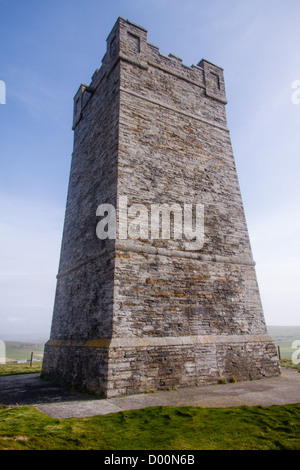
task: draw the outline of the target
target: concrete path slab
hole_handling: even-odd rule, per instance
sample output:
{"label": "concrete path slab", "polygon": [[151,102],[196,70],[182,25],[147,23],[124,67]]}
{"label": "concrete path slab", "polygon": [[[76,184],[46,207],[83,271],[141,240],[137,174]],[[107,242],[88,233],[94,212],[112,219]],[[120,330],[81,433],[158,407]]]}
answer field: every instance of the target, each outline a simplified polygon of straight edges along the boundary
{"label": "concrete path slab", "polygon": [[55,418],[85,417],[97,415],[103,415],[131,409],[139,409],[152,406],[187,406],[210,407],[227,407],[244,405],[251,406],[265,406],[295,403],[300,403],[300,374],[295,370],[282,368],[282,373],[280,377],[262,379],[253,381],[227,384],[207,385],[196,387],[191,387],[170,391],[159,391],[154,393],[142,394],[106,399],[97,399],[63,386],[40,379],[39,374],[0,377],[0,404],[6,404],[11,406],[32,404],[44,413]]}
{"label": "concrete path slab", "polygon": [[62,386],[50,381],[42,380],[39,373],[32,374],[25,374],[5,376],[0,376],[0,404],[15,406],[18,405],[32,405],[36,403],[44,403],[61,402],[65,401],[87,399],[87,395],[77,392],[70,388]]}

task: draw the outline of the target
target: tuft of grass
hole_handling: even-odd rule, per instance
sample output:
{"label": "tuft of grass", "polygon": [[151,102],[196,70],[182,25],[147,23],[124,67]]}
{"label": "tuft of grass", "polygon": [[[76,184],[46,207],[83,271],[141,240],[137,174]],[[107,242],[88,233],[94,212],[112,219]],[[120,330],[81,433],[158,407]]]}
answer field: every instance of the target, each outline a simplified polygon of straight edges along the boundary
{"label": "tuft of grass", "polygon": [[218,381],[218,384],[226,384],[227,382],[225,378],[221,377]]}
{"label": "tuft of grass", "polygon": [[242,450],[300,450],[300,404],[251,407],[211,408],[161,406],[120,412],[107,415],[82,418],[56,419],[47,416],[34,407],[0,407],[0,449],[27,450],[85,450],[89,449],[116,450]]}
{"label": "tuft of grass", "polygon": [[280,361],[280,365],[284,367],[295,369],[297,369],[299,373],[300,371],[300,363],[298,364],[294,364],[291,359],[287,359],[287,358],[285,359],[281,359]]}

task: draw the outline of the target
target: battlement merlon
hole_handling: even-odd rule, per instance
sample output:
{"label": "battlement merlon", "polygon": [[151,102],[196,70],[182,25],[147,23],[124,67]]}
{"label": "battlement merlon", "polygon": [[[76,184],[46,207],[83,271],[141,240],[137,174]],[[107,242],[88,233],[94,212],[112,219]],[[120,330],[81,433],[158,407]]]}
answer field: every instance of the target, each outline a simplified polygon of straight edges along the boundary
{"label": "battlement merlon", "polygon": [[147,41],[147,30],[143,27],[136,24],[126,19],[119,17],[107,38],[107,50],[102,60],[102,64],[101,68],[96,70],[92,77],[90,85],[85,84],[81,84],[74,98],[74,106],[73,131],[81,118],[82,110],[104,78],[108,77],[119,61],[125,61],[141,69],[146,70],[150,67],[154,67],[188,82],[197,85],[205,90],[205,95],[224,104],[227,104],[223,72],[223,69],[207,60],[203,59],[196,65],[188,66],[182,63],[182,59],[171,52],[168,56],[160,52],[158,47],[148,42]]}

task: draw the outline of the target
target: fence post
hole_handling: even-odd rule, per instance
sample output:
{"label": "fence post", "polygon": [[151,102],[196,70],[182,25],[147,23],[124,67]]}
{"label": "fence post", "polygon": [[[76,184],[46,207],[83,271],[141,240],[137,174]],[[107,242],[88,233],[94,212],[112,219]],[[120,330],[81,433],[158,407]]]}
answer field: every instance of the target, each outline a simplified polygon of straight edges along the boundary
{"label": "fence post", "polygon": [[279,359],[280,361],[281,359],[280,346],[279,345],[277,346]]}
{"label": "fence post", "polygon": [[31,352],[30,366],[31,369],[32,366],[33,356],[33,352]]}

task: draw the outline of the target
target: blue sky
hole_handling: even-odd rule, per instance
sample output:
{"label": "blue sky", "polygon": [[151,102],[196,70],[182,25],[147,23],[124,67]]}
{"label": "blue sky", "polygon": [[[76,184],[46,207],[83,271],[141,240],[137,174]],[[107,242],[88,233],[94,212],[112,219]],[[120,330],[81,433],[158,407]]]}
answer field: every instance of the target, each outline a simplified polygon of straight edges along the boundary
{"label": "blue sky", "polygon": [[298,246],[300,229],[299,184],[300,104],[292,103],[292,83],[300,78],[299,41],[300,2],[296,0],[213,0],[209,2],[200,0],[126,0],[120,1],[80,0],[0,0],[1,18],[0,79],[6,83],[6,104],[0,104],[0,247],[0,340],[21,335],[48,338],[50,330],[73,140],[72,125],[73,96],[82,82],[89,83],[106,50],[106,39],[119,15],[148,28],[148,41],[158,46],[163,54],[173,53],[181,57],[186,65],[197,64],[203,57],[224,68],[227,97],[227,115],[249,230],[266,321],[271,325],[300,325],[299,299],[300,259]]}

